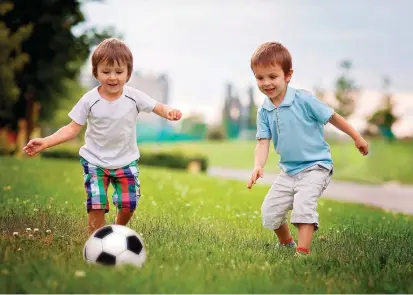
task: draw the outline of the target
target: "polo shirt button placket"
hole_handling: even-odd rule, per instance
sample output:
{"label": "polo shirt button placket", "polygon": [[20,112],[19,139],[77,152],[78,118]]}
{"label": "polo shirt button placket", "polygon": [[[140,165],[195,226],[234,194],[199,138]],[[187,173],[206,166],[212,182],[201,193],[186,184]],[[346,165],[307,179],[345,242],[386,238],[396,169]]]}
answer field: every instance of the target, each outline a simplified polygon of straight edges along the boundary
{"label": "polo shirt button placket", "polygon": [[280,131],[279,122],[279,118],[278,114],[279,112],[279,108],[277,108],[279,107],[275,108],[276,112],[276,116],[277,128],[278,136],[280,136]]}

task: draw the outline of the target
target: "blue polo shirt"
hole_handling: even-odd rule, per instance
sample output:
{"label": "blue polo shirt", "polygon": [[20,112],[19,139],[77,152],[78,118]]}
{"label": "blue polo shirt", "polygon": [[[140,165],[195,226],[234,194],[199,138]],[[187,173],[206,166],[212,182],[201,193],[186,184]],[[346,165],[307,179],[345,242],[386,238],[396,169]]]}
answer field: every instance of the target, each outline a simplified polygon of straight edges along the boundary
{"label": "blue polo shirt", "polygon": [[332,168],[333,162],[331,158],[330,148],[323,135],[323,127],[330,119],[334,113],[333,109],[307,91],[296,89],[288,86],[285,96],[281,104],[277,108],[267,96],[257,113],[257,139],[272,139],[275,151],[280,155],[279,167],[287,174],[293,175],[313,165],[318,164],[330,169]]}

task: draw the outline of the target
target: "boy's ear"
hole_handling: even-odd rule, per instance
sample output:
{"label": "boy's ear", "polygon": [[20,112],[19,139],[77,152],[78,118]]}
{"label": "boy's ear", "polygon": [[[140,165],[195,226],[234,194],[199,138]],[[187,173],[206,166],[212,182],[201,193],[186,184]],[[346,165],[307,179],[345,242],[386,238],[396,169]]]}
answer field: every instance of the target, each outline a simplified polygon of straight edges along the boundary
{"label": "boy's ear", "polygon": [[286,82],[289,83],[292,77],[293,73],[293,69],[290,69],[286,76],[285,77]]}

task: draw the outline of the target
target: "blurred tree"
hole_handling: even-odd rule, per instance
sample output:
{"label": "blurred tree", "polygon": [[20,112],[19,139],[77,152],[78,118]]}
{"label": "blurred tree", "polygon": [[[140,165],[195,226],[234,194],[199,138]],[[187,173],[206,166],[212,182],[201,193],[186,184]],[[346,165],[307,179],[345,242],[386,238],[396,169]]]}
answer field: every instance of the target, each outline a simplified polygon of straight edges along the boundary
{"label": "blurred tree", "polygon": [[190,115],[183,119],[182,120],[182,132],[197,138],[204,138],[207,132],[207,124],[206,126],[204,115],[195,113]]}
{"label": "blurred tree", "polygon": [[[11,108],[18,98],[20,91],[15,81],[15,76],[17,72],[21,70],[28,61],[29,57],[27,53],[21,51],[21,43],[28,38],[32,30],[32,26],[30,24],[18,27],[14,33],[11,32],[3,21],[0,21],[0,89],[1,89],[0,96],[0,128],[7,120],[11,121],[12,115]],[[13,3],[9,2],[0,3],[0,14],[2,19],[5,14],[13,9]]]}
{"label": "blurred tree", "polygon": [[355,106],[355,102],[354,98],[357,93],[357,89],[354,81],[350,77],[349,72],[352,66],[351,61],[345,60],[341,62],[340,67],[343,71],[342,75],[337,79],[336,84],[336,90],[335,94],[338,104],[335,111],[345,118],[349,117],[354,111]]}
{"label": "blurred tree", "polygon": [[325,102],[325,97],[326,91],[320,86],[316,85],[314,88],[314,93],[316,97]]}
{"label": "blurred tree", "polygon": [[248,107],[248,112],[247,129],[251,130],[255,130],[256,128],[257,109],[258,109],[257,105],[255,104],[254,97],[254,89],[251,85],[248,89],[249,102]]}
{"label": "blurred tree", "polygon": [[70,90],[66,87],[65,79],[77,79],[81,66],[87,58],[90,52],[90,48],[103,38],[113,35],[114,31],[111,27],[98,33],[96,29],[85,29],[78,34],[73,34],[73,29],[84,21],[84,17],[80,9],[81,0],[39,0],[35,1],[19,0],[13,0],[14,8],[6,13],[3,18],[6,25],[12,32],[17,32],[20,27],[32,24],[33,28],[31,35],[21,44],[22,51],[27,53],[31,59],[25,64],[22,71],[16,74],[16,83],[20,90],[17,101],[13,105],[12,118],[3,120],[5,124],[10,125],[12,129],[16,130],[18,120],[24,117],[27,121],[27,140],[34,126],[33,118],[36,101],[40,106],[40,116],[43,120],[51,117],[59,102]]}
{"label": "blurred tree", "polygon": [[391,129],[393,125],[398,119],[394,112],[394,105],[392,99],[392,95],[389,90],[390,80],[388,77],[383,77],[383,91],[382,104],[377,111],[372,114],[368,119],[368,123],[373,125],[377,127],[381,135],[388,140],[393,141],[395,137]]}
{"label": "blurred tree", "polygon": [[241,110],[242,106],[239,99],[237,95],[234,94],[234,86],[229,82],[226,86],[226,95],[222,112],[222,121],[224,126],[227,133],[227,138],[236,138],[239,136],[241,124]]}

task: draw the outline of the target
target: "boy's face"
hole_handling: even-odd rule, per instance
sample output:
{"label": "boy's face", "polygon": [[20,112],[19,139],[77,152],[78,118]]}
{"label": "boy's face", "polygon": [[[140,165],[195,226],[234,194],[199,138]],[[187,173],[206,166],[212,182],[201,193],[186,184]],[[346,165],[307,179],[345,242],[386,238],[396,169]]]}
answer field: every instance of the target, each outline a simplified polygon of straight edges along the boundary
{"label": "boy's face", "polygon": [[256,78],[257,84],[261,92],[263,93],[272,100],[281,98],[280,96],[286,88],[287,84],[291,79],[292,73],[292,68],[286,76],[280,65],[276,64],[267,67],[261,66],[257,66],[252,69]]}
{"label": "boy's face", "polygon": [[113,65],[109,65],[103,62],[98,64],[97,69],[97,79],[101,85],[101,93],[109,98],[115,98],[119,97],[122,93],[123,87],[128,80],[129,76],[127,66],[124,62],[119,63],[115,61]]}

